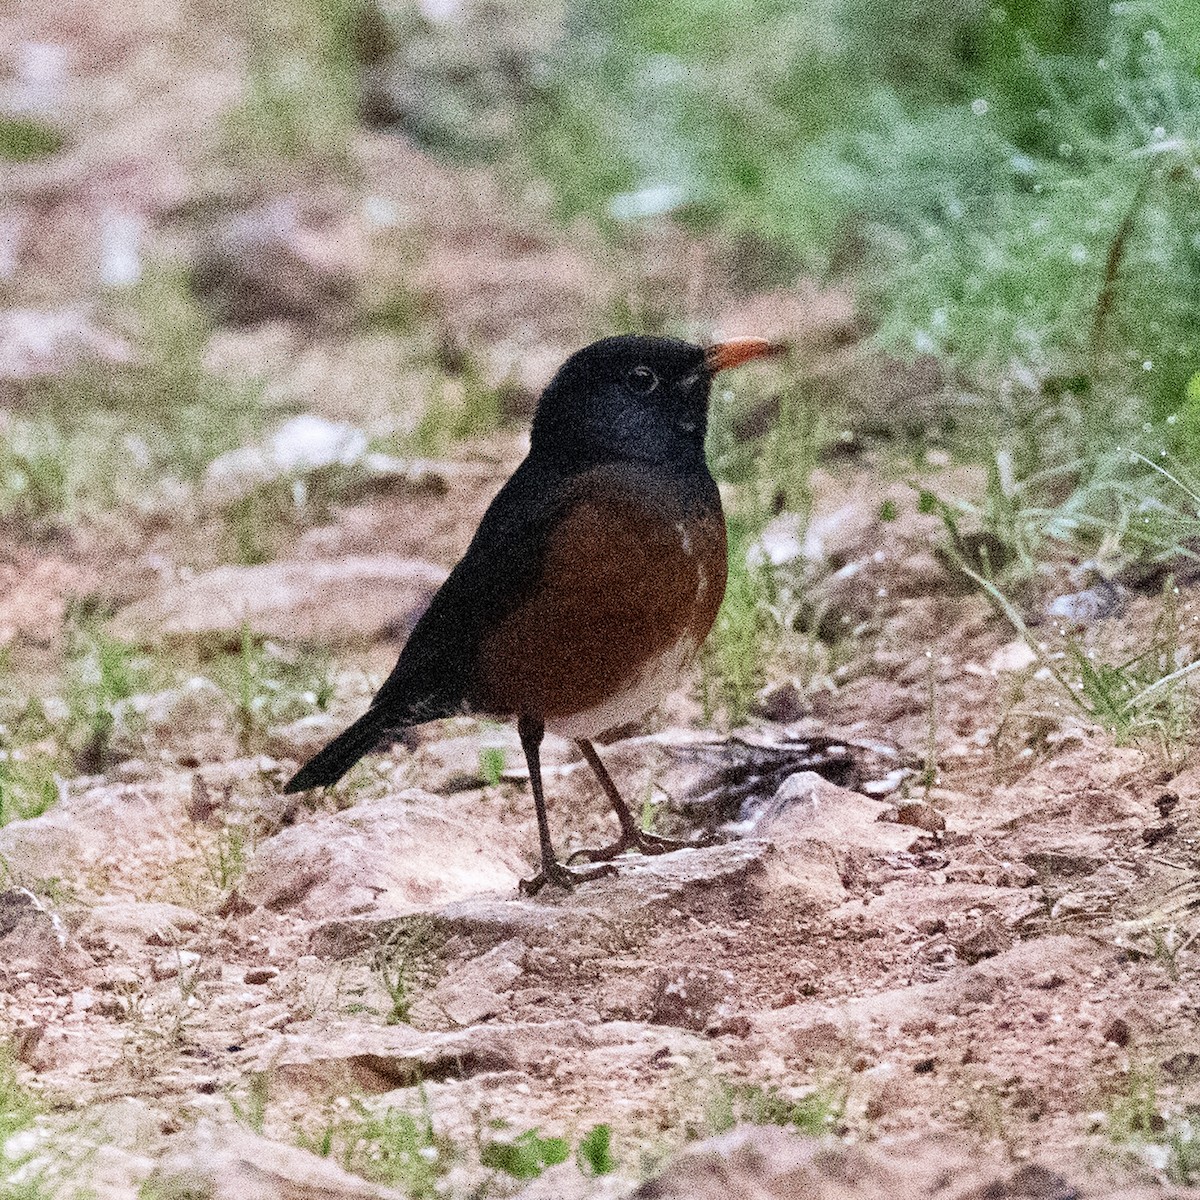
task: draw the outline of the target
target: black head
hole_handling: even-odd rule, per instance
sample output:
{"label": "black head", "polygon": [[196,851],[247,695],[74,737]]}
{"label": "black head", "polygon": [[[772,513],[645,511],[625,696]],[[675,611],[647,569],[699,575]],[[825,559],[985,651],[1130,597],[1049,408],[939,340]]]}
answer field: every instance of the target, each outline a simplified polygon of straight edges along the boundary
{"label": "black head", "polygon": [[775,350],[763,339],[736,339],[707,349],[675,338],[627,335],[603,339],[577,352],[564,363],[542,395],[531,429],[532,452],[554,457],[569,467],[614,460],[633,460],[688,467],[702,463],[711,381],[717,371]]}

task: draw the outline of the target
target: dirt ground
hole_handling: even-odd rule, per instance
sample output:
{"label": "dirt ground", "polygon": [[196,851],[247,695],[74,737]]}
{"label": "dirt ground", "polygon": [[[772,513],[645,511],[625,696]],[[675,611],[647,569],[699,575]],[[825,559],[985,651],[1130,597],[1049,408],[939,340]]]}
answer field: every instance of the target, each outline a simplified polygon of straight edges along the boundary
{"label": "dirt ground", "polygon": [[[0,1033],[45,1112],[16,1148],[50,1189],[99,1197],[304,1196],[753,1197],[1183,1197],[1200,1158],[1200,893],[1196,881],[1200,778],[1187,745],[1146,732],[1123,745],[1079,714],[1002,614],[937,552],[944,530],[919,504],[891,445],[860,442],[816,466],[807,540],[789,550],[786,514],[759,545],[819,603],[827,638],[782,637],[754,717],[732,732],[704,718],[697,684],[602,749],[617,781],[664,830],[686,837],[721,826],[721,844],[621,862],[618,878],[521,899],[516,882],[533,868],[537,833],[514,731],[462,720],[424,727],[323,797],[280,796],[293,767],[360,711],[420,608],[523,451],[530,396],[569,350],[603,332],[609,305],[636,285],[676,298],[697,332],[788,334],[814,379],[861,372],[864,405],[888,406],[848,297],[807,283],[765,298],[740,291],[715,249],[664,225],[632,237],[619,268],[587,232],[559,230],[488,172],[439,165],[398,136],[362,134],[354,186],[289,182],[304,228],[353,276],[391,236],[354,218],[363,196],[385,196],[405,217],[404,251],[435,315],[397,349],[349,328],[307,328],[302,317],[218,329],[204,351],[214,378],[262,378],[279,421],[298,410],[384,433],[412,427],[429,394],[428,342],[447,338],[474,347],[515,408],[500,430],[456,441],[426,467],[338,498],[319,522],[277,530],[270,563],[222,568],[221,518],[201,503],[155,504],[40,535],[0,531],[0,641],[29,698],[51,697],[73,612],[90,603],[124,639],[155,646],[195,675],[145,699],[102,772],[65,778],[52,808],[0,828]],[[14,38],[69,44],[82,67],[72,103],[81,131],[64,165],[21,167],[4,189],[5,213],[24,230],[25,304],[97,303],[84,244],[91,214],[120,201],[147,222],[147,254],[190,254],[198,237],[189,206],[214,186],[199,164],[240,70],[201,36],[223,14],[130,6],[121,22],[83,0],[62,10],[18,4],[0,23]],[[203,677],[210,644],[235,641],[250,597],[267,640],[305,644],[314,622],[351,632],[331,644],[329,711],[262,725],[248,740],[235,704]],[[612,835],[601,792],[572,746],[549,738],[545,755],[554,830],[564,850]],[[1070,634],[1103,661],[1121,661],[1162,630],[1164,600],[1123,591],[1119,608]],[[493,1150],[532,1132],[568,1143],[568,1161],[508,1171]],[[1194,658],[1200,589],[1184,585],[1170,603],[1180,663]],[[100,134],[135,80],[153,96],[118,151]],[[979,473],[929,454],[921,482],[949,494],[979,492]],[[404,1164],[381,1163],[376,1119],[389,1112],[414,1118]],[[577,1164],[576,1147],[598,1125],[610,1129],[612,1172]],[[1044,572],[1030,616],[1069,587],[1065,561]],[[1043,618],[1032,633],[1060,663],[1064,632]],[[228,613],[202,587],[220,569]]]}

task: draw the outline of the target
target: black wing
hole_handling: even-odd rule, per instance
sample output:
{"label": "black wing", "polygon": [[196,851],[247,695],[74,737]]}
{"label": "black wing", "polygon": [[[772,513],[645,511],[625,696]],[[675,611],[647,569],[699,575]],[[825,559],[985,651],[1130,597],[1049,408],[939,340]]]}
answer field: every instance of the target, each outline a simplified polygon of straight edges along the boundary
{"label": "black wing", "polygon": [[451,573],[412,632],[394,668],[364,715],[302,767],[283,790],[293,792],[334,783],[358,760],[406,727],[461,712],[475,677],[477,653],[484,632],[521,603],[537,579],[550,531],[568,498],[563,475],[546,464],[527,458],[494,498],[464,556]]}

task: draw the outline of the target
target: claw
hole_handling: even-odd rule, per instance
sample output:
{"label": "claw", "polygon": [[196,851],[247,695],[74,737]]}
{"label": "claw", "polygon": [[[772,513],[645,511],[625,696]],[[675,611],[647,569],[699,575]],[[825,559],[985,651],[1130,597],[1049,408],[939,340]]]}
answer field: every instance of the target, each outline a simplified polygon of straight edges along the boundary
{"label": "claw", "polygon": [[609,862],[631,848],[647,855],[657,855],[688,847],[700,848],[716,844],[724,840],[719,834],[706,834],[697,839],[687,840],[674,839],[639,830],[634,833],[623,834],[617,841],[606,847],[592,849],[586,848],[575,851],[567,859],[568,864],[578,860],[589,862]]}
{"label": "claw", "polygon": [[555,860],[543,864],[542,870],[535,877],[519,880],[520,893],[527,896],[535,896],[547,883],[570,891],[578,884],[606,876],[614,876],[618,874],[617,868],[609,863],[590,870],[575,870]]}

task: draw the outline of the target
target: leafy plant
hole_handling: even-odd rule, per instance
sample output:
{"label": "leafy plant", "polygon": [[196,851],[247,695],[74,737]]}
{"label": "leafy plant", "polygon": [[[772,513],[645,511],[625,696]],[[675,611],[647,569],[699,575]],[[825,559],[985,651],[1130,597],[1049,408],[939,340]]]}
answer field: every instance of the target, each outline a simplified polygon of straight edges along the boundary
{"label": "leafy plant", "polygon": [[479,752],[479,773],[485,784],[490,787],[495,787],[500,783],[505,766],[506,754],[504,747],[498,746],[482,746]]}
{"label": "leafy plant", "polygon": [[256,1133],[261,1134],[265,1125],[266,1112],[270,1098],[270,1080],[267,1072],[257,1071],[251,1074],[245,1089],[244,1099],[231,1094],[229,1100],[235,1119]]}
{"label": "leafy plant", "polygon": [[5,1162],[2,1156],[4,1144],[13,1134],[29,1127],[38,1113],[39,1109],[33,1097],[20,1083],[12,1050],[8,1045],[0,1046],[0,1166]]}
{"label": "leafy plant", "polygon": [[1106,1108],[1106,1134],[1119,1146],[1132,1148],[1139,1158],[1157,1168],[1169,1183],[1184,1185],[1200,1183],[1200,1123],[1195,1109],[1172,1113],[1166,1110],[1160,1095],[1160,1081],[1157,1069],[1153,1065],[1133,1064],[1122,1089],[1110,1096]]}
{"label": "leafy plant", "polygon": [[4,728],[0,726],[0,827],[14,820],[37,817],[47,811],[58,799],[59,781],[54,760],[40,751],[20,748],[7,744]]}
{"label": "leafy plant", "polygon": [[34,1155],[16,1148],[12,1140],[16,1136],[31,1130],[40,1112],[40,1105],[19,1080],[12,1051],[7,1045],[0,1044],[0,1200],[50,1200],[57,1192],[47,1181],[45,1171],[36,1168],[30,1160]]}
{"label": "leafy plant", "polygon": [[735,726],[744,721],[766,677],[767,662],[780,636],[779,623],[772,609],[773,579],[765,565],[749,562],[750,529],[732,519],[729,524],[729,572],[725,595],[712,632],[703,647],[700,656],[701,678],[700,689],[706,720],[721,712],[728,725]]}
{"label": "leafy plant", "polygon": [[570,1155],[570,1147],[566,1139],[555,1137],[542,1137],[537,1129],[533,1127],[509,1141],[490,1141],[481,1146],[480,1157],[482,1165],[502,1171],[516,1179],[527,1180],[538,1178],[546,1168],[565,1162]]}
{"label": "leafy plant", "polygon": [[580,1140],[576,1150],[576,1160],[581,1170],[586,1174],[594,1176],[612,1173],[616,1168],[616,1161],[612,1154],[611,1145],[612,1135],[610,1126],[606,1124],[597,1124]]}
{"label": "leafy plant", "polygon": [[249,50],[249,81],[242,103],[226,119],[226,151],[232,161],[260,171],[276,164],[312,162],[347,165],[346,149],[358,99],[354,23],[364,7],[355,0],[293,0],[279,5],[257,0],[246,9]]}
{"label": "leafy plant", "polygon": [[251,834],[245,825],[235,820],[220,826],[211,845],[202,851],[204,865],[210,881],[221,895],[226,895],[234,888],[244,875],[253,847]]}

